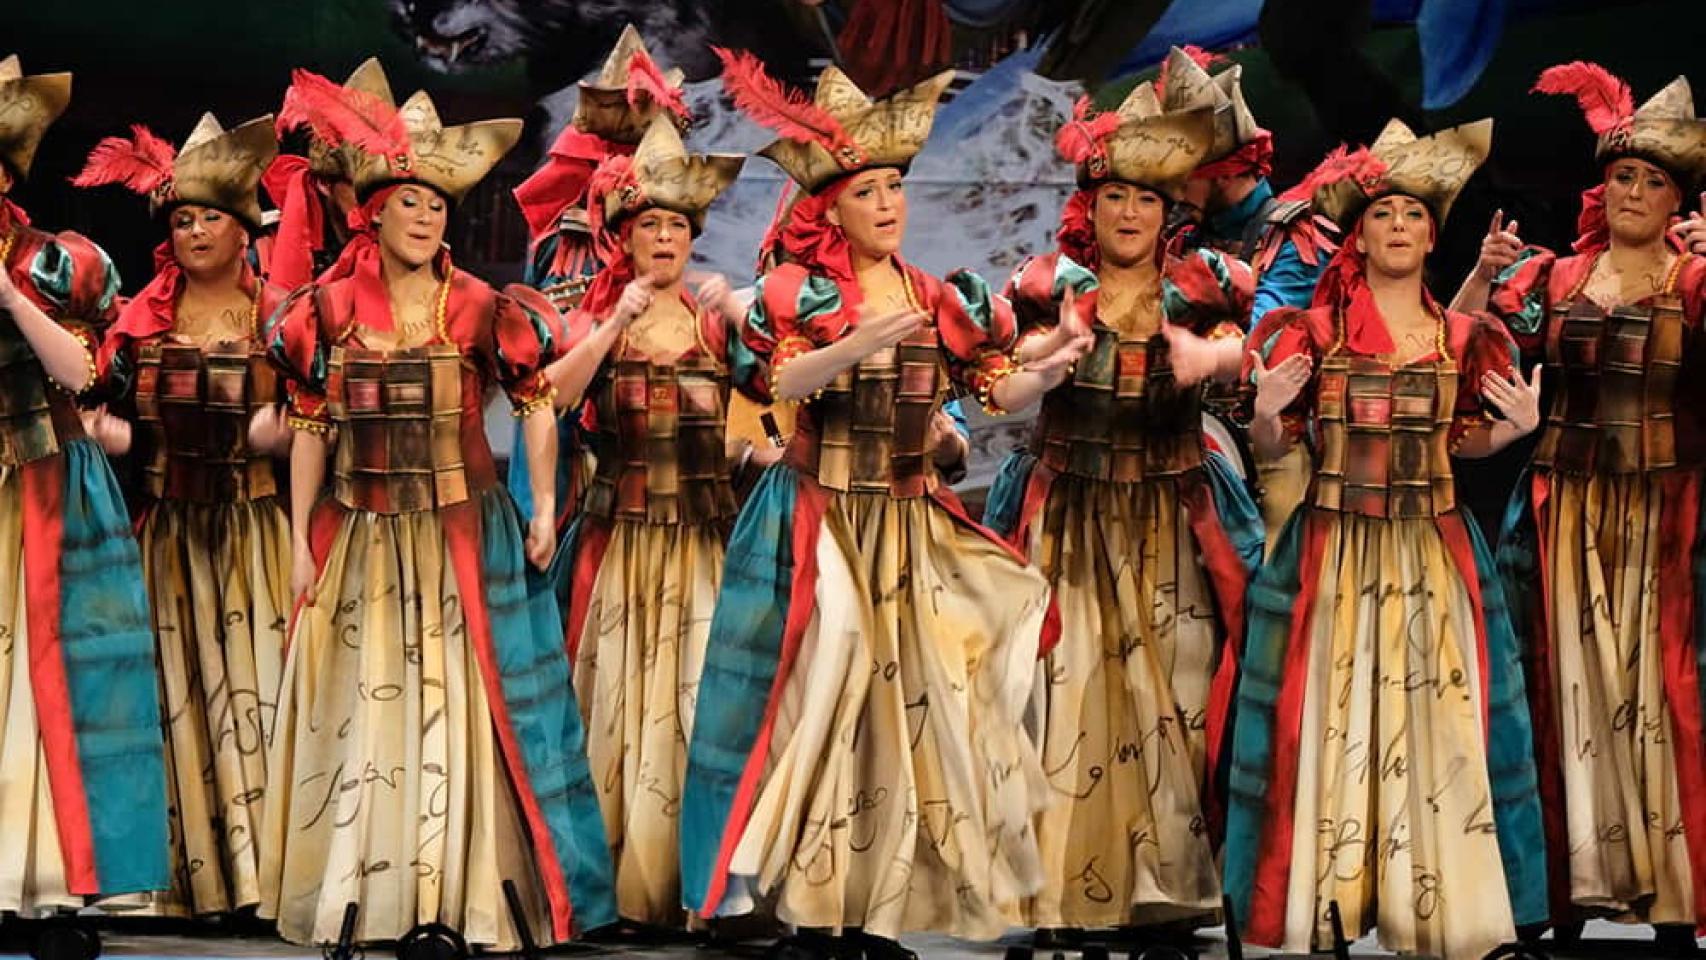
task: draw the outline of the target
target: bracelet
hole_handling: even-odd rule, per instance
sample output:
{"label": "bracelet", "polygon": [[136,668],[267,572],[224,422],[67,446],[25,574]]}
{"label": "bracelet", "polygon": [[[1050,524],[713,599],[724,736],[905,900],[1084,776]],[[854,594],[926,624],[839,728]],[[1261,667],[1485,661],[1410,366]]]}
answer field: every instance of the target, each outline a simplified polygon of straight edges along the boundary
{"label": "bracelet", "polygon": [[792,361],[798,354],[788,356],[779,362],[770,363],[769,380],[769,388],[771,397],[779,402],[796,403],[805,403],[818,400],[830,384],[825,384],[803,396],[792,400],[782,400],[779,395],[779,378],[782,367],[787,363]]}
{"label": "bracelet", "polygon": [[67,329],[70,334],[81,344],[86,370],[86,379],[83,386],[75,389],[70,386],[60,382],[57,378],[49,377],[58,388],[73,396],[80,396],[92,389],[96,382],[98,371],[94,356],[91,342],[87,335],[80,331]]}
{"label": "bracelet", "polygon": [[511,416],[517,419],[524,419],[540,409],[554,403],[557,394],[554,386],[550,386],[542,393],[528,400],[518,403],[512,403]]}
{"label": "bracelet", "polygon": [[1007,355],[1001,355],[996,358],[993,368],[985,371],[975,378],[973,385],[973,394],[987,414],[998,417],[1009,413],[994,400],[994,393],[1000,384],[1019,372],[1019,368]]}
{"label": "bracelet", "polygon": [[322,437],[328,436],[332,431],[333,427],[331,423],[322,420],[307,418],[293,413],[287,415],[286,420],[288,426],[294,430],[310,433]]}

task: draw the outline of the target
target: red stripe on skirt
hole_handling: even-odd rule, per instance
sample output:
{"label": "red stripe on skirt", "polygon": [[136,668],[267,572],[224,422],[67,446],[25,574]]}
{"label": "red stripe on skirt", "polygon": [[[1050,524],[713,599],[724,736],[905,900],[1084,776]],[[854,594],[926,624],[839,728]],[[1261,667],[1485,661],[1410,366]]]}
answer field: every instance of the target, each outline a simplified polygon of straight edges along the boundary
{"label": "red stripe on skirt", "polygon": [[[1046,502],[1057,474],[1039,460],[1033,466],[1028,477],[1019,517],[1007,541],[1014,548],[1025,552],[1029,551],[1031,523]],[[1038,659],[1046,657],[1061,640],[1062,626],[1056,595],[1051,584],[1049,601],[1038,644]]]}
{"label": "red stripe on skirt", "polygon": [[1464,516],[1460,513],[1452,513],[1437,517],[1436,524],[1448,552],[1458,569],[1460,578],[1470,598],[1475,619],[1476,652],[1480,681],[1480,718],[1484,740],[1490,735],[1490,714],[1489,691],[1490,686],[1488,640],[1485,615],[1474,552]]}
{"label": "red stripe on skirt", "polygon": [[63,519],[66,472],[63,454],[33,461],[16,469],[21,482],[28,641],[35,709],[69,893],[90,897],[100,892],[87,799],[81,772],[61,636],[61,573],[59,564],[63,554]]}
{"label": "red stripe on skirt", "polygon": [[1660,483],[1663,494],[1661,518],[1661,566],[1659,571],[1660,635],[1665,695],[1670,713],[1684,829],[1692,875],[1697,930],[1706,927],[1706,754],[1700,706],[1694,615],[1696,601],[1692,579],[1692,551],[1699,524],[1700,472],[1689,471],[1668,473]]}
{"label": "red stripe on skirt", "polygon": [[[1528,655],[1528,681],[1538,790],[1548,853],[1548,900],[1553,924],[1563,923],[1573,915],[1568,852],[1569,845],[1557,717],[1552,667],[1553,661],[1550,624],[1552,604],[1551,557],[1549,518],[1550,479],[1537,471],[1531,478],[1530,495],[1531,514],[1536,533],[1536,552],[1540,568],[1541,590],[1540,610],[1532,611],[1534,622],[1530,624],[1531,649]],[[1529,615],[1530,611],[1512,611],[1512,616]]]}
{"label": "red stripe on skirt", "polygon": [[565,645],[571,669],[575,662],[589,609],[591,593],[610,541],[612,527],[609,522],[586,517],[579,535],[572,570],[570,605]]}
{"label": "red stripe on skirt", "polygon": [[1199,471],[1181,479],[1177,489],[1180,502],[1185,506],[1189,526],[1203,558],[1204,567],[1212,582],[1223,634],[1220,658],[1211,682],[1205,720],[1208,789],[1204,790],[1204,812],[1213,828],[1212,836],[1223,836],[1224,818],[1223,800],[1212,787],[1234,699],[1238,674],[1239,645],[1244,637],[1244,605],[1248,573],[1218,515],[1206,476]]}

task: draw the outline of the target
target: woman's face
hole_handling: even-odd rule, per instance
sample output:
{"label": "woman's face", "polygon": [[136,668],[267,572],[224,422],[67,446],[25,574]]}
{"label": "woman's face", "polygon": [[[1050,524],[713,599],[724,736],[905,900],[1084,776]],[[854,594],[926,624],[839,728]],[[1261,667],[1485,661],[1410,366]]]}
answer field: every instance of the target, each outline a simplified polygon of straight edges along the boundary
{"label": "woman's face", "polygon": [[1118,267],[1129,267],[1154,258],[1165,221],[1166,204],[1162,195],[1150,189],[1120,182],[1110,182],[1097,186],[1094,198],[1092,218],[1099,253],[1104,263]]}
{"label": "woman's face", "polygon": [[1659,240],[1669,225],[1670,217],[1681,207],[1681,192],[1669,175],[1661,168],[1638,158],[1620,158],[1607,167],[1605,186],[1605,211],[1609,230],[1613,239],[1622,243],[1637,245],[1649,244]]}
{"label": "woman's face", "polygon": [[881,260],[899,252],[906,228],[907,206],[902,175],[896,168],[879,168],[854,174],[837,198],[828,214],[829,221],[841,227],[853,249],[867,259]]}
{"label": "woman's face", "polygon": [[650,277],[655,288],[669,288],[680,282],[692,252],[692,237],[691,224],[687,217],[674,211],[653,207],[642,211],[635,216],[624,245],[633,260],[635,277]]}
{"label": "woman's face", "polygon": [[1434,247],[1432,216],[1427,207],[1419,201],[1404,195],[1392,194],[1376,200],[1365,209],[1361,217],[1358,248],[1366,257],[1369,270],[1393,278],[1408,277],[1421,271],[1427,255]]}
{"label": "woman's face", "polygon": [[208,277],[229,270],[243,255],[248,242],[248,234],[243,225],[232,215],[216,208],[185,203],[172,209],[168,215],[171,247],[174,257],[183,270],[193,277]]}
{"label": "woman's face", "polygon": [[404,184],[395,189],[380,208],[378,223],[378,238],[381,246],[395,258],[410,269],[418,269],[430,263],[442,246],[447,221],[448,205],[442,196],[430,188],[412,184]]}

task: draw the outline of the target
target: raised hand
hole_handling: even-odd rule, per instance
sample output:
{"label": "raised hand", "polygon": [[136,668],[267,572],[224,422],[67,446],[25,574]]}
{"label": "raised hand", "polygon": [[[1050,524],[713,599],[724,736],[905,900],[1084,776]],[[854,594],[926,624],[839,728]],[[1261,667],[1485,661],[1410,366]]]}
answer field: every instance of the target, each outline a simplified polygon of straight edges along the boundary
{"label": "raised hand", "polygon": [[1683,250],[1706,256],[1706,192],[1702,192],[1700,199],[1701,207],[1694,214],[1672,226],[1669,231],[1678,241]]}
{"label": "raised hand", "polygon": [[1259,353],[1251,350],[1250,355],[1257,389],[1254,404],[1254,414],[1260,418],[1274,418],[1292,404],[1300,394],[1312,375],[1312,361],[1304,354],[1293,355],[1272,368],[1266,368]]}
{"label": "raised hand", "polygon": [[103,405],[93,409],[78,411],[86,432],[109,457],[119,456],[128,452],[132,441],[132,429],[129,422],[113,415]]}
{"label": "raised hand", "polygon": [[695,295],[701,304],[716,308],[731,326],[738,326],[744,317],[746,307],[735,295],[732,287],[724,274],[693,272],[688,275],[689,282],[694,285]]}
{"label": "raised hand", "polygon": [[1513,220],[1505,224],[1503,210],[1497,210],[1493,217],[1487,233],[1482,242],[1480,255],[1475,268],[1476,275],[1481,279],[1490,283],[1502,271],[1517,261],[1523,246],[1518,234],[1518,222]]}
{"label": "raised hand", "polygon": [[1526,380],[1514,370],[1509,379],[1492,370],[1483,375],[1481,383],[1482,394],[1517,431],[1520,436],[1535,430],[1540,423],[1540,386],[1543,366],[1537,363]]}
{"label": "raised hand", "polygon": [[651,307],[655,288],[650,277],[637,277],[624,288],[609,321],[619,329],[624,328],[634,320],[645,313]]}

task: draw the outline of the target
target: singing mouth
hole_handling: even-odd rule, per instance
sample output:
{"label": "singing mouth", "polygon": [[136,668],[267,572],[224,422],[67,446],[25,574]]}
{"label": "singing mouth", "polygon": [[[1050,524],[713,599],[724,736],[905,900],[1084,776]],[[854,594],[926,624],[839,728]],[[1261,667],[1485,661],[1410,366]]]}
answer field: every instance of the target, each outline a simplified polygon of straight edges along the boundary
{"label": "singing mouth", "polygon": [[428,28],[422,28],[415,38],[415,46],[420,55],[441,60],[447,64],[458,64],[474,58],[487,44],[487,32],[484,26],[476,26],[452,36],[442,35]]}

